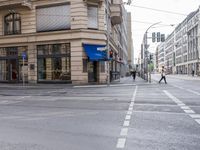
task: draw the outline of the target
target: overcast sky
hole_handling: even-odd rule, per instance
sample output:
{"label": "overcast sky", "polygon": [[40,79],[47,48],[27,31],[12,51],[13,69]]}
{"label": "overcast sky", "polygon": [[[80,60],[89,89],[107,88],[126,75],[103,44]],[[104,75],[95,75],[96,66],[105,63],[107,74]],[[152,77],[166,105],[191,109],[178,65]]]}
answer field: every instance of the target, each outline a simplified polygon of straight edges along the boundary
{"label": "overcast sky", "polygon": [[[134,52],[135,58],[137,58],[139,54],[140,49],[144,33],[145,33],[146,29],[154,23],[162,21],[161,22],[161,23],[155,26],[155,28],[151,28],[148,32],[148,36],[150,37],[153,31],[154,32],[160,32],[166,34],[166,36],[170,34],[174,29],[177,25],[185,19],[186,15],[193,11],[197,10],[200,5],[200,0],[132,0],[132,2],[131,6],[127,6],[126,9],[132,13],[132,28]],[[151,43],[151,39],[149,39],[148,42],[150,45],[149,51],[154,52],[157,44]],[[175,12],[173,13],[167,13],[163,11]],[[162,10],[160,11],[155,11],[150,9]],[[170,26],[171,24],[175,24],[175,26]],[[123,0],[126,1],[128,0]],[[141,7],[146,7],[144,8]]]}

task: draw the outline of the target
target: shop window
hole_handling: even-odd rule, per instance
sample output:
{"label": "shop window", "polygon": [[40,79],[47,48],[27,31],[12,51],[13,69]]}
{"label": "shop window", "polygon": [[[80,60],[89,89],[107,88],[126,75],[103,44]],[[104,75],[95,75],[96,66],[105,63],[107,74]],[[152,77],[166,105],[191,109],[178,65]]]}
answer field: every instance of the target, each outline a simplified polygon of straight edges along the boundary
{"label": "shop window", "polygon": [[97,6],[89,5],[88,6],[88,28],[93,29],[98,29],[98,7]]}
{"label": "shop window", "polygon": [[[23,47],[12,47],[0,48],[0,81],[4,81],[15,82],[22,81],[24,75],[25,82],[26,81],[28,81],[28,59],[27,52],[28,48],[25,46]],[[23,60],[22,56],[25,56]]]}
{"label": "shop window", "polygon": [[17,13],[11,13],[7,15],[6,15],[4,19],[4,33],[5,35],[20,34],[21,32],[21,18],[19,14]]}
{"label": "shop window", "polygon": [[54,81],[71,80],[71,58],[70,54],[65,53],[69,51],[70,51],[70,44],[54,44],[50,45],[39,45],[37,46],[38,54],[38,80],[41,81]]}

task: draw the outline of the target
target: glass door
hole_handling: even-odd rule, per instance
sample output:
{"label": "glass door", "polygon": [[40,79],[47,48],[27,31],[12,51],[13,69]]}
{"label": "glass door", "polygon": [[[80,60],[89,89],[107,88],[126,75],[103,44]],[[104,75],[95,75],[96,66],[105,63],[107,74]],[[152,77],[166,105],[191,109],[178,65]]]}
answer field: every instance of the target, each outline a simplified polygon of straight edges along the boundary
{"label": "glass door", "polygon": [[9,81],[11,82],[15,82],[19,81],[19,75],[18,64],[17,59],[12,59],[8,60],[8,71]]}
{"label": "glass door", "polygon": [[88,82],[97,82],[97,62],[93,61],[95,62],[88,62]]}

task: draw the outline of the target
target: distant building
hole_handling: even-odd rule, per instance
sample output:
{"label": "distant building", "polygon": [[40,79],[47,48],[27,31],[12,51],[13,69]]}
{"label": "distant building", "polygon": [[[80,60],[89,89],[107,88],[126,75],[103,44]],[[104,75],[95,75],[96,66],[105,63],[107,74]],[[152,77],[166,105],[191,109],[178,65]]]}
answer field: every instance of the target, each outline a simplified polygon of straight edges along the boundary
{"label": "distant building", "polygon": [[165,66],[165,54],[164,47],[164,43],[162,43],[157,47],[158,55],[158,71],[160,72],[162,68],[162,66]]}
{"label": "distant building", "polygon": [[[200,16],[200,8],[195,11],[190,13],[175,29],[167,38],[165,42],[160,44],[158,47],[158,51],[162,49],[163,45],[164,47],[164,58],[165,66],[167,67],[168,73],[185,74],[192,74],[193,71],[195,73],[194,74],[199,76],[200,74]],[[158,55],[158,60],[163,60],[163,55]]]}

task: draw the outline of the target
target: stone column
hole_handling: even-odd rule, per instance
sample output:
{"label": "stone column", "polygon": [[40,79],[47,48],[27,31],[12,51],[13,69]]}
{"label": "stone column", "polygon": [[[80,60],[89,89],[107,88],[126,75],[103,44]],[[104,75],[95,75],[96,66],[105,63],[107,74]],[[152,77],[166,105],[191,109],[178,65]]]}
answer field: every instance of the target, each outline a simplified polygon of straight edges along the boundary
{"label": "stone column", "polygon": [[29,44],[28,47],[28,82],[31,83],[37,83],[37,50],[36,45],[32,44]]}

